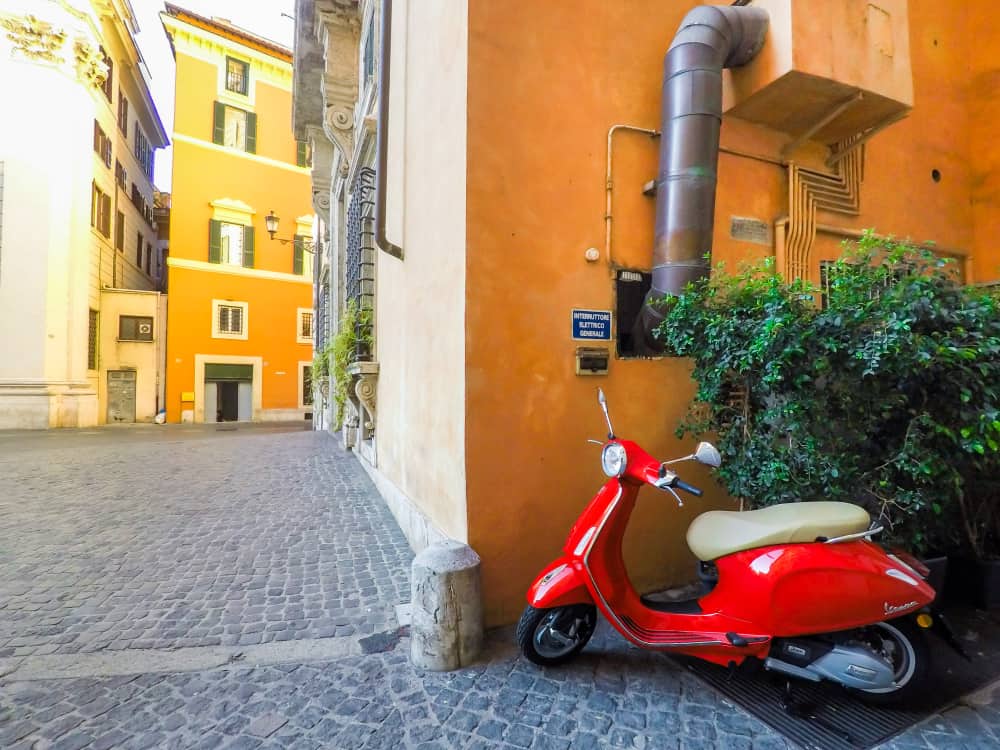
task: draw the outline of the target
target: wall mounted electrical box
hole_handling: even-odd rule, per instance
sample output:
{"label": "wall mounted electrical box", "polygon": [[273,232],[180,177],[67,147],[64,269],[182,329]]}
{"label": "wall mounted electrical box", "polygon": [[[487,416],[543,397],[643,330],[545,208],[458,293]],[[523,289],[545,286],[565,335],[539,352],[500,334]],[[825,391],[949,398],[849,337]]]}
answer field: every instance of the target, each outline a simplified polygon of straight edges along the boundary
{"label": "wall mounted electrical box", "polygon": [[577,347],[575,359],[577,375],[606,375],[608,372],[608,367],[610,356],[610,350],[605,347]]}

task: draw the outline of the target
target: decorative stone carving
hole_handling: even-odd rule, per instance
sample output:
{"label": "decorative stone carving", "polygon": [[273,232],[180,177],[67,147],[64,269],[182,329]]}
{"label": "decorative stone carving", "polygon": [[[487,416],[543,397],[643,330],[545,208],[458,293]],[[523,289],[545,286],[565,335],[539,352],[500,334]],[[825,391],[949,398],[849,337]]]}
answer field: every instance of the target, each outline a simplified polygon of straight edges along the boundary
{"label": "decorative stone carving", "polygon": [[355,393],[364,410],[367,414],[365,425],[366,430],[374,430],[375,421],[376,394],[377,390],[376,385],[377,381],[375,376],[371,375],[363,375],[359,377],[355,386]]}
{"label": "decorative stone carving", "polygon": [[78,81],[87,86],[98,88],[105,83],[108,71],[98,47],[85,35],[77,34],[69,45],[70,32],[57,26],[53,23],[29,14],[23,18],[10,16],[0,17],[0,27],[6,30],[7,39],[13,43],[13,54],[27,60],[54,66],[63,73],[75,76]]}
{"label": "decorative stone carving", "polygon": [[352,161],[354,145],[354,113],[358,96],[358,61],[360,41],[360,22],[357,3],[344,0],[327,0],[317,5],[319,21],[317,32],[323,50],[324,68],[322,77],[323,111],[323,132],[329,140],[341,153],[341,164],[348,164]]}
{"label": "decorative stone carving", "polygon": [[[356,447],[359,422],[359,417],[358,408],[350,396],[345,404],[343,423],[341,430],[343,445],[347,450]],[[350,395],[350,389],[347,393]]]}
{"label": "decorative stone carving", "polygon": [[7,30],[7,37],[14,45],[14,51],[28,59],[54,63],[64,63],[63,49],[67,36],[65,31],[57,28],[52,24],[29,14],[24,19],[7,17],[0,19],[0,26]]}
{"label": "decorative stone carving", "polygon": [[359,417],[357,426],[358,442],[371,439],[374,434],[376,422],[376,407],[377,377],[379,366],[377,362],[356,362],[348,366],[347,371],[352,378],[352,382],[348,385],[348,392]]}
{"label": "decorative stone carving", "polygon": [[74,43],[74,52],[76,63],[77,79],[84,84],[96,88],[103,86],[107,78],[108,69],[98,48],[83,39],[77,39]]}

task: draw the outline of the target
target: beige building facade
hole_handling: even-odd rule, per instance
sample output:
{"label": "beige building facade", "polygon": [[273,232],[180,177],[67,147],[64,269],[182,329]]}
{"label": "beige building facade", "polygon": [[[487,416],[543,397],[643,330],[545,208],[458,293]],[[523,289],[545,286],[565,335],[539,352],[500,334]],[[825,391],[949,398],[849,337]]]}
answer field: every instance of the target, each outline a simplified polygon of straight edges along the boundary
{"label": "beige building facade", "polygon": [[[0,7],[0,97],[17,108],[17,117],[0,117],[0,162],[3,172],[2,214],[3,238],[0,247],[0,350],[0,428],[84,427],[112,421],[152,420],[157,410],[164,363],[159,330],[154,324],[161,304],[136,295],[114,295],[111,290],[157,292],[163,272],[153,214],[154,151],[167,145],[167,137],[149,91],[147,70],[134,40],[138,29],[129,0],[12,0]],[[135,399],[127,409],[112,408],[107,399],[109,382],[131,378],[129,361],[137,362]],[[128,341],[148,350],[141,356],[118,357],[116,346]]]}

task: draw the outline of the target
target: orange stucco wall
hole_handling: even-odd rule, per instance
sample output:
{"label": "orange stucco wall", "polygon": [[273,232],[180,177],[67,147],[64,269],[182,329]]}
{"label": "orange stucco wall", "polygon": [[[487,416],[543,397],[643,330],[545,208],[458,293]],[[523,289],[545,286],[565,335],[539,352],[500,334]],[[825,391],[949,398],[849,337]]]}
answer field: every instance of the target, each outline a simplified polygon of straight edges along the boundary
{"label": "orange stucco wall", "polygon": [[[195,355],[260,357],[260,412],[254,418],[292,418],[299,407],[299,363],[312,361],[312,345],[297,342],[297,309],[312,309],[311,274],[293,276],[293,245],[270,240],[264,226],[264,215],[273,210],[281,219],[279,237],[290,237],[296,233],[296,219],[311,214],[309,170],[296,167],[296,145],[289,127],[291,107],[290,66],[284,84],[274,81],[280,74],[251,60],[251,95],[240,106],[257,114],[256,156],[212,144],[213,101],[233,96],[219,90],[219,67],[225,64],[225,55],[246,56],[206,44],[197,45],[199,58],[185,53],[187,38],[177,39],[177,78],[173,165],[169,285],[166,404],[168,421],[179,421],[184,410],[194,410],[194,403],[182,395],[196,390]],[[218,215],[212,201],[237,202],[250,207],[255,240],[253,270],[208,263],[209,222]],[[212,299],[247,302],[247,340],[212,338]],[[213,63],[201,58],[214,49]],[[277,58],[268,65],[281,66]]]}
{"label": "orange stucco wall", "polygon": [[[606,390],[617,431],[665,459],[687,453],[693,441],[672,435],[693,391],[686,360],[611,360],[608,377],[575,376],[569,314],[573,307],[614,310],[612,274],[605,262],[586,263],[584,250],[604,247],[605,139],[616,122],[659,129],[662,58],[681,19],[695,2],[574,0],[553,2],[469,0],[466,344],[467,348],[466,431],[469,543],[482,557],[487,620],[492,624],[514,621],[524,605],[524,592],[537,571],[558,553],[572,523],[602,481],[598,449],[584,440],[603,437],[603,422],[594,397],[598,385]],[[974,168],[970,152],[970,98],[968,49],[972,39],[968,16],[952,4],[910,2],[910,33],[915,105],[912,114],[868,143],[859,217],[820,213],[819,222],[876,230],[971,252],[979,279],[1000,257],[980,228],[998,222],[988,169]],[[700,467],[684,468],[684,478],[707,489],[706,496],[679,509],[669,496],[643,492],[627,539],[626,562],[639,589],[690,580],[695,572],[682,535],[692,517],[707,509],[734,506]],[[730,263],[771,254],[774,248],[730,239],[729,216],[754,217],[771,223],[788,213],[787,170],[780,165],[724,154],[720,155],[714,258]],[[614,153],[614,261],[621,266],[649,270],[654,206],[640,188],[656,176],[658,143],[640,134],[618,133]],[[787,136],[726,117],[721,138],[725,146],[777,159]],[[837,238],[819,236],[812,260],[837,252]],[[984,130],[972,149],[988,150]],[[943,173],[939,183],[930,178],[933,168]]]}

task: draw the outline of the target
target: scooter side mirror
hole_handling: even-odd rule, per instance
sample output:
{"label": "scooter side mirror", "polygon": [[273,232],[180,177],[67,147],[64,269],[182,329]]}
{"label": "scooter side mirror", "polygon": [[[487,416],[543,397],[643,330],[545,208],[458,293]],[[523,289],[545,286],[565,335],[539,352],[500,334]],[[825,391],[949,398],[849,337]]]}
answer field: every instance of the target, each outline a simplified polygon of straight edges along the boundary
{"label": "scooter side mirror", "polygon": [[602,388],[598,388],[598,401],[600,405],[604,406],[606,403],[606,399]]}
{"label": "scooter side mirror", "polygon": [[700,442],[697,447],[694,456],[695,460],[702,464],[717,468],[721,465],[721,456],[718,450],[709,442]]}

